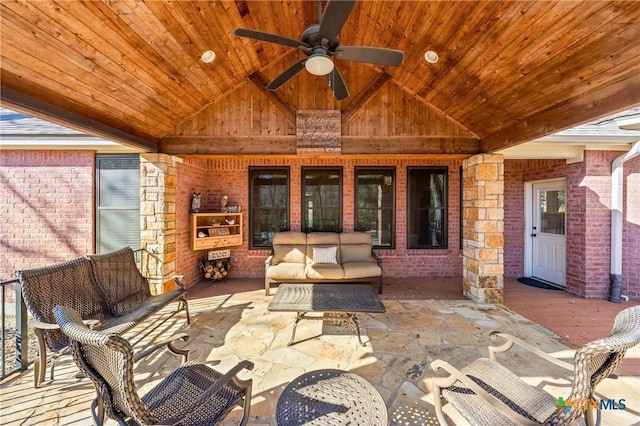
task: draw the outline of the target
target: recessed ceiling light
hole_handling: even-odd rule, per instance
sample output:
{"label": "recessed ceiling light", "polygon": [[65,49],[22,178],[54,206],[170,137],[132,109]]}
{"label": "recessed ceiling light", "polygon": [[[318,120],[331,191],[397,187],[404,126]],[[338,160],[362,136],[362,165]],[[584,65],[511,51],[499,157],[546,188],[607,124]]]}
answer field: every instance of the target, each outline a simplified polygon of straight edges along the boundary
{"label": "recessed ceiling light", "polygon": [[216,56],[215,52],[211,50],[207,50],[209,51],[206,51],[202,54],[201,59],[204,63],[210,63],[214,61]]}
{"label": "recessed ceiling light", "polygon": [[433,51],[426,51],[424,55],[426,61],[433,64],[437,62],[439,58],[437,53]]}

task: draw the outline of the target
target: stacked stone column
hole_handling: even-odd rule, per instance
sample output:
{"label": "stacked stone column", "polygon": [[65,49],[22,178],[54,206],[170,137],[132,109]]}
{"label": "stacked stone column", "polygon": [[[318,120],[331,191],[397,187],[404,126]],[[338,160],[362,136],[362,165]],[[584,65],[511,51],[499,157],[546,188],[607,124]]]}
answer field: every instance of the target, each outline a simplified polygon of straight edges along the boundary
{"label": "stacked stone column", "polygon": [[174,285],[171,278],[176,272],[176,192],[177,170],[174,157],[163,154],[145,154],[140,155],[141,179],[140,183],[141,199],[140,211],[141,219],[141,247],[154,254],[156,256],[149,256],[149,262],[143,262],[144,275],[159,277],[152,282],[152,292],[155,288],[155,295],[170,290]]}
{"label": "stacked stone column", "polygon": [[504,160],[502,155],[490,154],[480,154],[463,161],[463,273],[463,291],[466,296],[479,303],[503,303],[504,272]]}

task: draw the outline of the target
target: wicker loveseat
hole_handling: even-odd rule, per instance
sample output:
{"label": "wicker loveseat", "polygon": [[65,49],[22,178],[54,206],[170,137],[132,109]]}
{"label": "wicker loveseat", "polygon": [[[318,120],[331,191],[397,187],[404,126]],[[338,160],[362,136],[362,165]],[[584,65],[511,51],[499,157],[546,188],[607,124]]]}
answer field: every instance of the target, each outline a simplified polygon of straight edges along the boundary
{"label": "wicker loveseat", "polygon": [[83,319],[97,330],[108,330],[113,333],[123,333],[131,329],[172,302],[177,301],[179,306],[176,311],[185,310],[188,323],[190,321],[186,297],[186,290],[176,277],[178,288],[170,292],[155,296],[151,295],[149,282],[140,272],[135,261],[134,251],[127,247],[107,254],[83,256],[61,263],[15,272],[15,276],[19,279],[24,301],[35,321],[31,322],[37,339],[39,355],[34,364],[34,386],[38,387],[44,381],[47,362],[47,347],[51,353],[51,379],[53,379],[55,361],[58,356],[67,352],[69,345],[69,338],[60,331],[53,314],[53,308],[58,305],[68,306],[79,312]]}
{"label": "wicker loveseat", "polygon": [[382,294],[382,268],[381,261],[372,250],[372,240],[370,235],[364,232],[345,232],[341,233],[325,232],[317,232],[307,233],[292,231],[278,232],[274,237],[272,253],[265,262],[265,286],[266,294],[270,295],[271,284],[305,282],[321,283],[326,282],[332,283],[343,282],[378,282],[378,292]]}

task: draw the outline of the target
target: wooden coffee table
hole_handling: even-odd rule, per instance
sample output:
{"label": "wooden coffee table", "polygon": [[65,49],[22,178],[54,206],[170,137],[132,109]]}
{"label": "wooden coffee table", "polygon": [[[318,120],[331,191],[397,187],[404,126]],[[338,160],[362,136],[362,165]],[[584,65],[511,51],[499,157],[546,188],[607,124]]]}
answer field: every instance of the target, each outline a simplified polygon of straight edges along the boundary
{"label": "wooden coffee table", "polygon": [[296,328],[301,319],[324,319],[324,316],[308,315],[310,313],[325,313],[342,314],[350,319],[355,325],[360,345],[367,346],[362,340],[357,315],[359,313],[384,313],[386,309],[371,285],[365,284],[350,284],[300,283],[290,284],[286,283],[280,285],[268,307],[268,311],[283,312],[296,312],[297,316],[293,327],[292,336],[288,346],[294,344]]}
{"label": "wooden coffee table", "polygon": [[325,369],[308,372],[294,379],[284,390],[278,400],[276,411],[276,424],[284,426],[315,425],[388,426],[388,413],[384,400],[378,391],[362,377],[350,372],[332,369]]}

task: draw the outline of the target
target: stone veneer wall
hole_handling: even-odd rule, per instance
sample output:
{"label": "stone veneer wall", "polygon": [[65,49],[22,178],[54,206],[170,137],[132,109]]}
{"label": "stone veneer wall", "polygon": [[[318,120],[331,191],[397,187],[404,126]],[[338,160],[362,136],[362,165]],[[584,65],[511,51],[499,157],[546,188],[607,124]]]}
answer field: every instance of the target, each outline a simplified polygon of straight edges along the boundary
{"label": "stone veneer wall", "polygon": [[480,154],[463,161],[463,291],[466,296],[477,302],[484,303],[502,303],[504,299],[504,233],[504,167],[502,155],[488,154]]}
{"label": "stone veneer wall", "polygon": [[141,246],[157,256],[158,266],[151,257],[148,266],[149,271],[142,271],[151,275],[158,270],[162,277],[152,283],[157,294],[172,289],[175,285],[171,278],[176,272],[176,192],[177,172],[176,161],[174,157],[163,154],[140,154],[140,167],[141,173],[140,190],[141,202],[140,206],[141,222]]}

